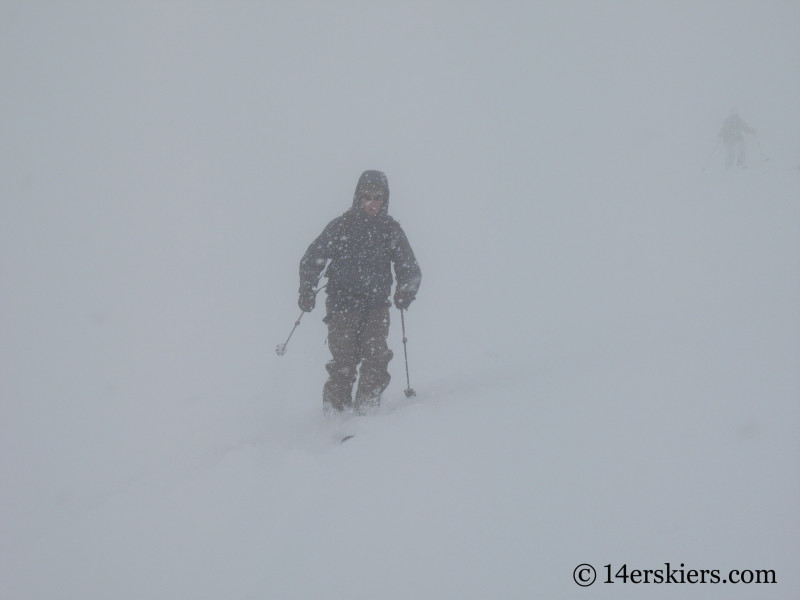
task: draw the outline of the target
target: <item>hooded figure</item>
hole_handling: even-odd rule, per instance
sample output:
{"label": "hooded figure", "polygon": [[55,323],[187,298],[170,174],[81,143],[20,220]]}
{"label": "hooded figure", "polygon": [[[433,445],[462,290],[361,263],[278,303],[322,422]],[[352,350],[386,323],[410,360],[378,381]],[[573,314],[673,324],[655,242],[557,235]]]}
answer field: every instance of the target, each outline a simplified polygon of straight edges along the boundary
{"label": "hooded figure", "polygon": [[[300,263],[299,307],[309,313],[315,306],[315,288],[327,263],[326,307],[327,315],[323,320],[328,326],[328,345],[333,358],[326,365],[329,376],[323,389],[323,406],[326,414],[354,409],[359,414],[379,405],[381,395],[389,383],[388,364],[393,355],[386,342],[389,330],[389,298],[393,282],[392,265],[397,281],[394,297],[396,308],[404,311],[415,298],[421,282],[421,271],[407,238],[399,223],[388,215],[389,193],[388,180],[383,172],[370,170],[363,173],[359,179],[351,208],[347,212],[331,221],[308,248]],[[354,401],[351,393],[358,374],[359,382]]]}

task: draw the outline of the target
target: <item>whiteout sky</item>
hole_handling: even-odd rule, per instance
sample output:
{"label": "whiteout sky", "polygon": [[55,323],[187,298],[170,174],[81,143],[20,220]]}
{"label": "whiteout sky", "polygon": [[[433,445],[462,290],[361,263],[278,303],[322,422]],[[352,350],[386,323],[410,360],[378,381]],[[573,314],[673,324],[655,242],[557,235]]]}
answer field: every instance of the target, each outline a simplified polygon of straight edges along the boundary
{"label": "whiteout sky", "polygon": [[[577,597],[788,598],[798,590],[800,370],[800,5],[796,2],[121,2],[5,2],[0,3],[0,541],[0,595],[4,598],[486,598]],[[420,397],[407,403],[398,314],[389,340],[396,354],[384,413],[349,423],[357,438],[341,447],[319,411],[327,350],[321,309],[306,316],[281,359],[273,352],[295,323],[299,257],[328,221],[349,208],[357,178],[365,168],[386,171],[391,189],[390,212],[403,224],[423,269],[422,289],[407,318],[411,382]],[[698,569],[776,569],[779,583],[769,586],[596,584],[590,591],[575,586],[571,571],[581,562],[655,570],[666,562]],[[748,144],[749,169],[726,173],[716,133],[733,107],[758,131]]]}

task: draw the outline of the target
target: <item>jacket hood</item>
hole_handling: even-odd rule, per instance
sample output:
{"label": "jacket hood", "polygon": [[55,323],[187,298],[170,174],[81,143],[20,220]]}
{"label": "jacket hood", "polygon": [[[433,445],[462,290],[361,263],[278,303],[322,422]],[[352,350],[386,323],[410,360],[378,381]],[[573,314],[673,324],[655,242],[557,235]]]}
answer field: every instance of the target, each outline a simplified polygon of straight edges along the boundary
{"label": "jacket hood", "polygon": [[369,191],[380,191],[384,197],[384,202],[379,215],[383,216],[388,215],[389,193],[388,180],[384,172],[375,170],[367,170],[362,173],[357,184],[352,205],[352,209],[357,210],[362,210],[362,198],[365,193]]}

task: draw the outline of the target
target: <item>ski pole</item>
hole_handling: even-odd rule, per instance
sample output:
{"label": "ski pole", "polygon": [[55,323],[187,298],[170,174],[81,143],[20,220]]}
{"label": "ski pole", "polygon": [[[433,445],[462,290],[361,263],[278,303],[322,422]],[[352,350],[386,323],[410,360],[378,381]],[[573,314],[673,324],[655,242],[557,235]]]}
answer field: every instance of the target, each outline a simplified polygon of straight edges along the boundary
{"label": "ski pole", "polygon": [[279,356],[283,356],[286,352],[286,347],[294,332],[299,325],[303,315],[306,314],[302,310],[292,329],[287,339],[283,344],[279,344],[276,348],[276,354]]}
{"label": "ski pole", "polygon": [[[292,329],[286,341],[282,344],[277,345],[276,350],[276,354],[279,356],[283,356],[286,352],[286,348],[292,336],[296,329],[299,325],[303,315],[305,311],[301,311],[301,312]],[[320,291],[326,287],[325,284],[314,291],[315,297]],[[316,282],[319,283],[319,280]]]}
{"label": "ski pole", "polygon": [[705,172],[712,159],[716,153],[717,149],[718,149],[720,144],[720,140],[718,139],[711,154],[705,164],[702,170],[704,172]]}
{"label": "ski pole", "polygon": [[753,137],[754,137],[755,141],[763,160],[765,161],[769,161],[770,159],[769,157],[765,155],[761,147],[760,142],[758,137],[755,133]]}
{"label": "ski pole", "polygon": [[405,364],[407,379],[407,387],[404,392],[406,397],[409,398],[413,396],[416,396],[416,392],[410,387],[409,370],[408,366],[407,347],[407,339],[405,331],[404,318],[404,310],[402,309],[400,310],[401,318],[401,323],[403,339],[404,352]]}

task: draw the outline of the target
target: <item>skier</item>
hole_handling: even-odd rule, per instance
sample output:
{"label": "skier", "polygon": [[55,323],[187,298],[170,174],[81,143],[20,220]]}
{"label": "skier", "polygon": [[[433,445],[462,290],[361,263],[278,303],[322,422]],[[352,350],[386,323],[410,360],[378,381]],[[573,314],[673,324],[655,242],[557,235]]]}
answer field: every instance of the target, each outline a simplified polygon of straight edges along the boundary
{"label": "skier", "polygon": [[[305,312],[311,312],[315,306],[315,287],[326,264],[330,261],[326,272],[326,317],[322,320],[328,325],[328,346],[333,357],[326,365],[329,376],[323,388],[323,410],[327,415],[350,410],[362,415],[379,405],[382,393],[389,384],[388,364],[394,355],[387,345],[390,320],[389,309],[391,305],[389,298],[393,281],[391,268],[393,264],[397,282],[394,295],[395,306],[402,311],[407,309],[416,296],[421,280],[421,271],[403,229],[388,213],[389,190],[386,175],[379,171],[369,170],[362,173],[356,187],[352,207],[342,215],[331,221],[308,248],[300,263],[299,307]],[[352,392],[359,363],[358,384],[354,400]]]}
{"label": "skier", "polygon": [[736,109],[732,109],[730,116],[726,118],[719,133],[719,138],[725,145],[727,149],[726,164],[726,168],[729,169],[734,166],[734,162],[738,168],[745,168],[746,156],[746,150],[744,133],[755,135],[756,131],[742,120]]}

